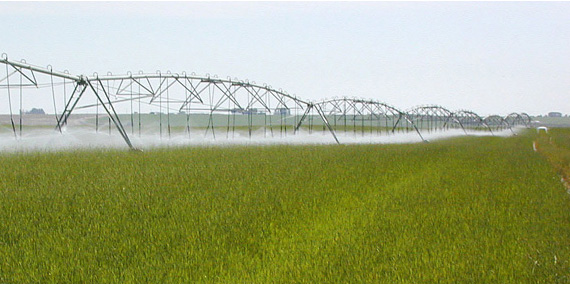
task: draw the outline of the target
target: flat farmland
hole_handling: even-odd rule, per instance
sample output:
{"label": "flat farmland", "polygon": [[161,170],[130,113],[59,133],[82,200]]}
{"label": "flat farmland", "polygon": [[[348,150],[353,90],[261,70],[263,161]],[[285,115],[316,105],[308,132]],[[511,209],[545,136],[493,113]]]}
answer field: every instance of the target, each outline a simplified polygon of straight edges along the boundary
{"label": "flat farmland", "polygon": [[462,137],[428,143],[388,145],[289,145],[168,148],[141,152],[112,150],[12,153],[0,154],[0,283],[60,283],[64,282],[159,283],[364,283],[565,283],[570,281],[570,200],[557,171],[545,156],[532,151],[537,132],[529,131],[513,137]]}

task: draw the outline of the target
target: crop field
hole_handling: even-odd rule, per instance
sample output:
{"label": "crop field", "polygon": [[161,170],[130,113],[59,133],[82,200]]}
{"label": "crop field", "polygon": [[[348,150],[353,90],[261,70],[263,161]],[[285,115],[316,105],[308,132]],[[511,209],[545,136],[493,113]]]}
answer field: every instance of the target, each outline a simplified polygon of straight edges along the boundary
{"label": "crop field", "polygon": [[[142,152],[112,150],[12,153],[0,154],[0,283],[142,283],[478,283],[570,283],[570,197],[560,179],[561,174],[547,152],[551,140],[561,145],[558,149],[570,149],[570,139],[564,139],[564,133],[553,131],[544,137],[532,130],[513,137],[462,137],[426,143],[389,145],[287,145],[165,148]],[[533,141],[541,138],[539,154],[533,150]]]}

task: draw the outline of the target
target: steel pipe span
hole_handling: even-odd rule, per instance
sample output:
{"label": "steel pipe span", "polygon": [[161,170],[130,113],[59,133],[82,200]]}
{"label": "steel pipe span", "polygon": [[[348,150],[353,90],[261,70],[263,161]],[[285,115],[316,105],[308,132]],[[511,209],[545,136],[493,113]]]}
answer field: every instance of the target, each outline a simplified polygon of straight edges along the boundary
{"label": "steel pipe span", "polygon": [[[242,80],[206,75],[167,72],[114,74],[73,75],[66,71],[54,71],[51,66],[41,67],[29,64],[23,60],[11,61],[6,54],[2,54],[0,61],[4,68],[0,71],[0,89],[5,102],[2,112],[8,113],[3,121],[3,129],[12,132],[16,139],[22,136],[24,131],[34,131],[30,121],[35,119],[23,110],[30,106],[41,106],[51,117],[51,126],[60,133],[65,127],[91,127],[96,131],[106,131],[118,133],[130,148],[134,148],[130,137],[144,133],[156,133],[163,137],[169,137],[174,133],[185,133],[189,136],[198,135],[229,138],[239,135],[252,137],[253,132],[262,133],[264,137],[283,137],[296,134],[300,131],[328,133],[339,144],[339,134],[359,136],[388,135],[398,132],[414,132],[425,142],[422,133],[456,128],[461,129],[467,134],[467,130],[492,131],[530,126],[530,117],[525,113],[512,113],[505,117],[493,116],[482,118],[472,111],[464,110],[453,112],[441,106],[421,106],[405,111],[376,100],[346,97],[326,99],[316,102],[309,101],[268,85]],[[82,117],[75,123],[70,123],[76,115]]]}
{"label": "steel pipe span", "polygon": [[412,131],[416,132],[421,139],[425,141],[419,129],[406,112],[404,112],[388,104],[372,100],[343,97],[323,100],[315,104],[321,109],[323,113],[328,119],[329,124],[335,132],[340,131],[347,132],[351,131],[355,133],[359,130],[363,135],[365,131],[371,134],[380,134],[383,132],[387,134],[403,131],[407,132]]}

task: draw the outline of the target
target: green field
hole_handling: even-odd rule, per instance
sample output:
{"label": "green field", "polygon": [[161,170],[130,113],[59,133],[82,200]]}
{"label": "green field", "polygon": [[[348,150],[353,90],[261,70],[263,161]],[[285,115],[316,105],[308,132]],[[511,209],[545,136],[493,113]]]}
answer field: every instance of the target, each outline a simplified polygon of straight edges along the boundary
{"label": "green field", "polygon": [[93,151],[3,154],[0,160],[0,283],[106,283],[193,283],[565,283],[570,282],[570,198],[548,159],[533,151],[532,143],[537,133],[531,131],[515,137],[462,137],[425,144],[371,145],[198,147],[155,150],[145,152]]}

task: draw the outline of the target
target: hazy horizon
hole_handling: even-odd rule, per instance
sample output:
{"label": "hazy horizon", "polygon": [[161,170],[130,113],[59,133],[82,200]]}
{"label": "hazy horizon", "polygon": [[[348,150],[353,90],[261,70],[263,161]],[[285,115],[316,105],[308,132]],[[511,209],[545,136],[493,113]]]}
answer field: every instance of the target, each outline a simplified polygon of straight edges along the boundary
{"label": "hazy horizon", "polygon": [[[0,44],[0,53],[5,53],[13,60],[25,59],[29,63],[41,66],[52,65],[55,71],[69,70],[70,74],[124,74],[141,70],[153,74],[156,70],[217,75],[221,78],[231,77],[264,83],[311,101],[334,97],[359,97],[373,99],[406,110],[419,105],[431,104],[440,105],[451,110],[469,109],[482,116],[515,112],[525,112],[531,115],[544,115],[550,112],[570,113],[570,105],[563,104],[570,93],[570,55],[567,50],[570,45],[570,2],[563,2],[0,2],[0,29],[5,40]],[[0,96],[6,97],[5,90],[0,88]],[[27,109],[35,107],[27,102]]]}

